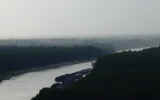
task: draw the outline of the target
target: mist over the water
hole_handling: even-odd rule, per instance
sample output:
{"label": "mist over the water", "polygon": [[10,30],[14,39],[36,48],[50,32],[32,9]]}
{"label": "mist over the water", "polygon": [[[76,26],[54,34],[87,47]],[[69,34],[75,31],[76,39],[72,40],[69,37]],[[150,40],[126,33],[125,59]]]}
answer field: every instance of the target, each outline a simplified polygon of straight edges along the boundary
{"label": "mist over the water", "polygon": [[65,38],[78,37],[108,37],[114,35],[126,35],[131,34],[135,35],[140,34],[151,34],[160,32],[160,13],[159,15],[160,5],[159,7],[160,1],[158,0],[1,0],[0,3],[0,39],[27,38],[62,38],[67,37]]}

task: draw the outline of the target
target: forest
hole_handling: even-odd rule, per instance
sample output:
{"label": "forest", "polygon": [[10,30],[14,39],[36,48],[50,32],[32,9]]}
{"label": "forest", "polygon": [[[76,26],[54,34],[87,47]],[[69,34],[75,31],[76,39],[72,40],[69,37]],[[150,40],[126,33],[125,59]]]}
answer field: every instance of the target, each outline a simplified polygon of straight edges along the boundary
{"label": "forest", "polygon": [[75,46],[71,47],[59,46],[53,46],[49,47],[39,46],[33,47],[35,46],[29,47],[10,46],[0,46],[0,78],[1,80],[5,78],[4,76],[6,76],[9,74],[14,75],[14,72],[17,71],[25,70],[29,69],[42,67],[48,65],[54,64],[58,64],[70,62],[79,61],[86,61],[95,59],[95,57],[101,56],[105,54],[105,53],[109,53],[113,51],[111,49],[105,50],[100,49],[93,46]]}
{"label": "forest", "polygon": [[[80,100],[100,100],[98,99],[105,100],[155,100],[160,99],[159,93],[160,94],[159,88],[160,90],[160,60],[159,62],[160,56],[160,49],[159,47],[157,48],[152,48],[137,52],[131,52],[131,51],[119,53],[109,54],[98,58],[95,64],[93,69],[87,77],[83,78],[77,82],[77,81],[70,85],[64,88],[60,89],[57,87],[57,83],[50,88],[45,88],[41,90],[39,94],[35,97],[34,96],[33,100]],[[61,82],[60,86],[63,85]]]}

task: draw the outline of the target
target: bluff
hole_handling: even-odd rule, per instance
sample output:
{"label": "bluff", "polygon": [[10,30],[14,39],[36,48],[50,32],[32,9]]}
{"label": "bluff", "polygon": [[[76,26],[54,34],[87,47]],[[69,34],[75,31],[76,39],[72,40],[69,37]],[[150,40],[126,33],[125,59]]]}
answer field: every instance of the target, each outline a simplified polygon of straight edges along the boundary
{"label": "bluff", "polygon": [[126,52],[111,54],[101,57],[99,57],[94,65],[93,69],[87,76],[83,78],[78,81],[74,82],[70,85],[66,87],[60,89],[56,87],[56,85],[51,86],[53,87],[42,89],[38,95],[31,100],[155,100],[160,99],[160,48],[152,48],[150,49],[149,49],[137,52]]}

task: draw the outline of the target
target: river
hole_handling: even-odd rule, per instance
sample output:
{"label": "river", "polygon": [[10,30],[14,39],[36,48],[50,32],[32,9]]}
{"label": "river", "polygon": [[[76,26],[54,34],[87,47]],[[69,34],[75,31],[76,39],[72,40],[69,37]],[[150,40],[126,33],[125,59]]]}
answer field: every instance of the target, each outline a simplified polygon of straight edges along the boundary
{"label": "river", "polygon": [[68,65],[60,67],[60,68],[44,70],[45,71],[39,71],[26,73],[22,75],[15,77],[11,78],[10,80],[6,80],[1,83],[0,84],[0,100],[29,100],[37,94],[39,93],[40,89],[44,88],[45,87],[49,87],[54,83],[55,83],[54,79],[58,76],[69,73],[71,73],[82,70],[87,68],[91,68],[92,67],[90,62],[87,62],[83,63],[71,65]]}

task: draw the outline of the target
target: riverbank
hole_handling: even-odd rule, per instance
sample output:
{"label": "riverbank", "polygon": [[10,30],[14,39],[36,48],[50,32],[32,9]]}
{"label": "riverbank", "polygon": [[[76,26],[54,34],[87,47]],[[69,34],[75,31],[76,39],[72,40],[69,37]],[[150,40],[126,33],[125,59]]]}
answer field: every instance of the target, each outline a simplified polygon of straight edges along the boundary
{"label": "riverbank", "polygon": [[64,65],[72,64],[86,61],[91,60],[95,58],[103,55],[107,53],[110,53],[110,50],[102,50],[102,49],[91,46],[85,46],[67,47],[24,47],[0,46],[0,81],[4,80],[5,79],[9,79],[13,76],[21,75],[22,74],[27,72],[43,70],[54,67],[56,68],[57,67]]}
{"label": "riverbank", "polygon": [[5,73],[1,79],[0,77],[0,83],[4,81],[4,80],[8,80],[14,77],[16,77],[30,72],[34,72],[43,71],[47,70],[60,68],[65,66],[66,67],[72,65],[81,63],[90,62],[94,61],[96,59],[91,59],[93,60],[83,60],[79,61],[81,60],[78,61],[64,62],[57,64],[52,64],[44,66],[38,66],[34,68],[22,70],[9,72]]}
{"label": "riverbank", "polygon": [[25,74],[14,77],[9,80],[4,80],[0,85],[0,91],[1,97],[0,95],[0,100],[31,100],[31,98],[36,96],[42,88],[47,87],[51,87],[52,85],[52,84],[56,83],[55,80],[56,77],[66,74],[74,73],[85,69],[92,68],[90,62],[86,62],[84,63],[80,63],[72,65],[65,66],[53,69],[39,71],[26,73]]}
{"label": "riverbank", "polygon": [[[51,88],[46,88],[42,89],[38,95],[31,100],[76,100],[99,100],[100,97],[101,99],[102,100],[116,100],[120,99],[125,100],[157,100],[160,98],[159,94],[160,94],[159,90],[160,88],[160,78],[159,80],[160,74],[160,67],[159,69],[160,61],[159,63],[160,55],[160,47],[156,48],[152,48],[140,51],[132,52],[124,52],[107,55],[99,58],[94,65],[94,68],[89,75],[88,75],[77,82],[72,82],[71,84],[63,86],[54,84]],[[69,80],[66,77],[65,80]],[[70,79],[73,77],[69,78]],[[61,80],[60,81],[62,84]]]}

